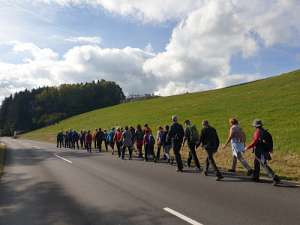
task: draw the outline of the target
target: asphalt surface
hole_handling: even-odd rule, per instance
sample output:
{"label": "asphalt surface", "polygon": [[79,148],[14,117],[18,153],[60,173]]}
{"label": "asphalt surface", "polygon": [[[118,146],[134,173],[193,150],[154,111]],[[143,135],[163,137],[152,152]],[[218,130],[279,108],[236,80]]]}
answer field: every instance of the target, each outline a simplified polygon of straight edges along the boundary
{"label": "asphalt surface", "polygon": [[145,162],[135,159],[131,160],[121,160],[109,153],[100,153],[94,152],[90,154],[82,150],[58,150],[53,144],[32,141],[4,138],[0,139],[7,144],[6,164],[4,174],[0,181],[0,225],[35,225],[51,224],[94,225],[98,224],[109,225],[133,225],[162,224],[166,225],[189,224],[220,225],[300,225],[300,188],[290,182],[278,187],[272,186],[269,180],[261,183],[253,183],[246,177],[240,177],[228,174],[223,181],[216,182],[214,176],[205,177],[200,173],[186,169],[184,173],[176,173],[175,167],[162,163]]}

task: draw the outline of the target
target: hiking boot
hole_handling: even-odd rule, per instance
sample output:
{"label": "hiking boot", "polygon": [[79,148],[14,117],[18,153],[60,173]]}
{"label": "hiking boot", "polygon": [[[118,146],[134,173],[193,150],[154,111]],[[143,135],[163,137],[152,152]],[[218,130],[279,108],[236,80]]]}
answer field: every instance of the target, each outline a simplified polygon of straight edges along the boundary
{"label": "hiking boot", "polygon": [[205,171],[203,172],[204,176],[208,176],[208,171]]}
{"label": "hiking boot", "polygon": [[253,172],[255,172],[251,169],[247,171],[247,176],[249,176],[253,175]]}
{"label": "hiking boot", "polygon": [[228,172],[235,173],[236,171],[237,170],[231,169],[229,169]]}
{"label": "hiking boot", "polygon": [[273,179],[273,186],[275,186],[279,184],[280,183],[280,179],[276,174]]}
{"label": "hiking boot", "polygon": [[183,169],[177,169],[176,172],[183,172]]}
{"label": "hiking boot", "polygon": [[221,180],[225,178],[221,175],[218,175],[216,179],[216,181],[220,181]]}
{"label": "hiking boot", "polygon": [[252,177],[251,179],[253,180],[251,181],[258,182],[261,180],[257,177]]}

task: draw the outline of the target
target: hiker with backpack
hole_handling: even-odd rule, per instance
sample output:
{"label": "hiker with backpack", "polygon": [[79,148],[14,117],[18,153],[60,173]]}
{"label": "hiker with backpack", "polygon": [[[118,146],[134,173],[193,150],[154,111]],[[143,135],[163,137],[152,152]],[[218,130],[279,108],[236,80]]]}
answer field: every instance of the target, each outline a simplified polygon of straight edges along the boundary
{"label": "hiker with backpack", "polygon": [[155,160],[154,151],[155,140],[149,129],[147,129],[146,128],[145,133],[143,140],[144,147],[145,153],[144,155],[145,161],[148,161],[150,156]]}
{"label": "hiker with backpack", "polygon": [[273,184],[276,185],[281,182],[279,178],[270,167],[268,164],[268,161],[271,160],[271,154],[273,151],[273,139],[271,134],[267,130],[263,128],[263,124],[261,120],[255,119],[252,125],[255,129],[252,142],[245,149],[245,150],[252,149],[255,155],[254,164],[254,170],[252,179],[256,182],[259,182],[260,170],[260,166],[262,166],[267,174],[267,175],[273,179]]}
{"label": "hiker with backpack", "polygon": [[138,158],[143,158],[143,153],[142,153],[144,137],[144,133],[142,129],[140,124],[138,124],[135,132],[135,141],[136,147],[138,154]]}
{"label": "hiker with backpack", "polygon": [[163,138],[164,132],[162,127],[160,126],[158,129],[156,138],[157,148],[156,156],[155,161],[156,162],[160,160],[160,157],[161,149],[163,145]]}
{"label": "hiker with backpack", "polygon": [[183,147],[186,141],[187,141],[188,146],[189,150],[189,155],[187,161],[187,166],[190,167],[191,167],[191,162],[193,158],[197,170],[200,171],[201,169],[200,165],[196,152],[196,146],[198,145],[200,138],[199,132],[198,131],[195,125],[192,124],[190,120],[186,120],[184,124],[185,124],[185,135],[183,143]]}
{"label": "hiker with backpack", "polygon": [[240,126],[238,120],[235,118],[233,118],[229,120],[230,128],[228,138],[224,146],[223,145],[223,149],[226,148],[229,143],[231,143],[233,157],[231,169],[227,170],[230,172],[236,172],[237,159],[238,160],[239,160],[244,168],[247,170],[247,175],[249,176],[253,174],[253,170],[252,169],[247,162],[243,157],[244,149],[245,148],[246,136],[244,132]]}
{"label": "hiker with backpack", "polygon": [[172,144],[173,150],[175,157],[177,165],[177,172],[183,172],[183,165],[180,152],[183,141],[184,135],[184,130],[181,124],[178,123],[178,119],[176,115],[173,115],[172,118],[172,125],[171,125],[168,137],[168,142],[169,140]]}
{"label": "hiker with backpack", "polygon": [[133,152],[132,145],[133,147],[132,138],[132,134],[129,128],[128,127],[127,125],[125,128],[125,130],[122,135],[122,145],[123,143],[122,150],[122,158],[124,161],[125,157],[125,153],[126,149],[128,149],[129,155],[129,160],[133,159],[132,158],[132,150]]}
{"label": "hiker with backpack", "polygon": [[118,153],[118,157],[121,158],[121,154],[122,140],[122,133],[120,128],[117,128],[117,129],[114,136],[114,141],[116,145]]}
{"label": "hiker with backpack", "polygon": [[114,140],[115,128],[112,128],[108,133],[107,138],[108,136],[108,140],[107,140],[109,145],[112,150],[112,155],[114,155],[114,148],[115,144],[113,138]]}
{"label": "hiker with backpack", "polygon": [[198,145],[204,147],[205,150],[207,154],[206,162],[206,166],[204,171],[204,175],[208,177],[208,170],[210,165],[212,166],[216,174],[217,179],[216,180],[218,181],[223,179],[224,178],[220,171],[219,170],[215,162],[213,155],[217,152],[219,145],[219,138],[215,128],[214,128],[208,124],[210,123],[206,120],[205,119],[202,123],[203,128],[202,128]]}

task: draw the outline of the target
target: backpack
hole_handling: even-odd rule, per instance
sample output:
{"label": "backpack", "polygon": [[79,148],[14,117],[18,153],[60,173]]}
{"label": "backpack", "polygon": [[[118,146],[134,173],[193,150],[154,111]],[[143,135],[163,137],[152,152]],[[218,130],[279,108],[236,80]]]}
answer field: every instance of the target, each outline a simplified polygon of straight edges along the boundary
{"label": "backpack", "polygon": [[197,143],[199,141],[200,137],[199,132],[196,127],[197,126],[193,125],[188,128],[190,133],[190,138],[189,136],[190,142],[195,143]]}
{"label": "backpack", "polygon": [[154,139],[153,135],[149,135],[149,143],[150,145],[154,145],[155,143],[155,137]]}
{"label": "backpack", "polygon": [[272,136],[268,130],[262,129],[261,128],[260,139],[260,143],[262,144],[264,151],[268,153],[272,153],[273,151],[273,140]]}

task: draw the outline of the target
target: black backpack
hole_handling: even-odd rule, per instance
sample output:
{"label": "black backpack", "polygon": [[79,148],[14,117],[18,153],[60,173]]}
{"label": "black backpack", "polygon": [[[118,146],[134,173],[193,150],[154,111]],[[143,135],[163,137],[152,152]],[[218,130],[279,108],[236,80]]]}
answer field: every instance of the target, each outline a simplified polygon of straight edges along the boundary
{"label": "black backpack", "polygon": [[264,151],[268,153],[272,153],[273,151],[273,140],[272,136],[268,130],[262,129],[261,130],[260,139],[260,143],[262,144]]}

